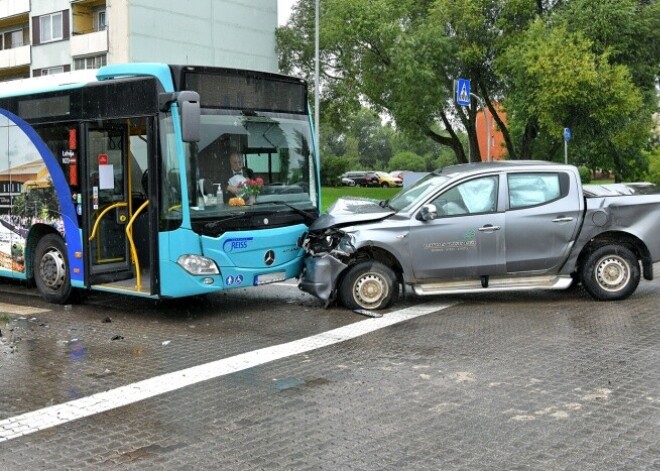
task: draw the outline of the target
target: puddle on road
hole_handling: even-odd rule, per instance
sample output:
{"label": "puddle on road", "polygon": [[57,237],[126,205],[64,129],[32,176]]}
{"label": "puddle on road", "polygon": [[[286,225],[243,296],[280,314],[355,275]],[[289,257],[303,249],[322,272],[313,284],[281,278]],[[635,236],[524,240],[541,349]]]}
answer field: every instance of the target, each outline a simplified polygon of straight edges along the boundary
{"label": "puddle on road", "polygon": [[279,391],[283,391],[296,388],[304,387],[313,387],[328,384],[331,382],[325,378],[317,378],[306,380],[294,377],[290,377],[286,378],[278,379],[274,380],[274,387]]}

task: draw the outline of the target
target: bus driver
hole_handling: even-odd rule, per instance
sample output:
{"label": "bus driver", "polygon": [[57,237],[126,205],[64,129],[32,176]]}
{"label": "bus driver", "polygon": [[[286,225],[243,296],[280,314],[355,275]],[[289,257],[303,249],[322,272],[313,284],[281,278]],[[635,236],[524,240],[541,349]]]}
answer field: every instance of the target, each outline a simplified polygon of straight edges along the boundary
{"label": "bus driver", "polygon": [[255,178],[251,169],[244,167],[243,158],[238,151],[231,151],[229,157],[230,161],[231,173],[227,186],[227,193],[229,193],[229,197],[238,196],[239,194],[239,185],[249,179]]}

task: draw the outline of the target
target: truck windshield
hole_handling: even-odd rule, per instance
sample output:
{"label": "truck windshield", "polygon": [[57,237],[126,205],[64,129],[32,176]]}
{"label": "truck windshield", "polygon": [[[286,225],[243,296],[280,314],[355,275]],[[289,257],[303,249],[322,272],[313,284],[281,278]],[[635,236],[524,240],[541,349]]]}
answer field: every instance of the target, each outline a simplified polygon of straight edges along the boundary
{"label": "truck windshield", "polygon": [[401,191],[388,202],[390,207],[397,211],[407,211],[414,207],[425,200],[450,179],[445,175],[432,173],[417,181],[411,186]]}

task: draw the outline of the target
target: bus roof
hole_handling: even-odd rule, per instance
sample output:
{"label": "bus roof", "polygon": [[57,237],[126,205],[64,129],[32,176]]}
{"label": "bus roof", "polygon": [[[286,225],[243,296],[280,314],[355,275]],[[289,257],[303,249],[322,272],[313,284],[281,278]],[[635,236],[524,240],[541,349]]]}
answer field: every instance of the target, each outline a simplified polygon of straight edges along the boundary
{"label": "bus roof", "polygon": [[88,83],[119,78],[142,76],[152,76],[157,78],[161,83],[165,91],[174,91],[174,87],[171,70],[169,65],[157,63],[127,63],[106,65],[99,69],[80,70],[44,76],[0,82],[0,98],[19,96],[79,88],[84,86]]}
{"label": "bus roof", "polygon": [[23,79],[19,79],[0,83],[0,98],[27,95],[35,93],[63,90],[79,88],[88,83],[97,81],[96,75],[99,70],[80,70],[44,76]]}

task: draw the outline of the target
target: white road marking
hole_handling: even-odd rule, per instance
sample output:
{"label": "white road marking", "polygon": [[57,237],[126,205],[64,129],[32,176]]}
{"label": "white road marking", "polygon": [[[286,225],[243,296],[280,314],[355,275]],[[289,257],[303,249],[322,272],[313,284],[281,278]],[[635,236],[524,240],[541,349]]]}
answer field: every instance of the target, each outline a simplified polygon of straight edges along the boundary
{"label": "white road marking", "polygon": [[312,336],[287,343],[257,350],[155,377],[72,401],[44,408],[0,421],[0,443],[83,418],[128,405],[208,380],[265,364],[276,360],[311,351],[355,338],[392,325],[448,308],[454,304],[443,304],[429,303],[389,313],[379,318],[372,318]]}
{"label": "white road marking", "polygon": [[12,304],[4,303],[0,303],[0,313],[6,313],[22,315],[33,315],[46,312],[50,312],[50,309],[37,308]]}

